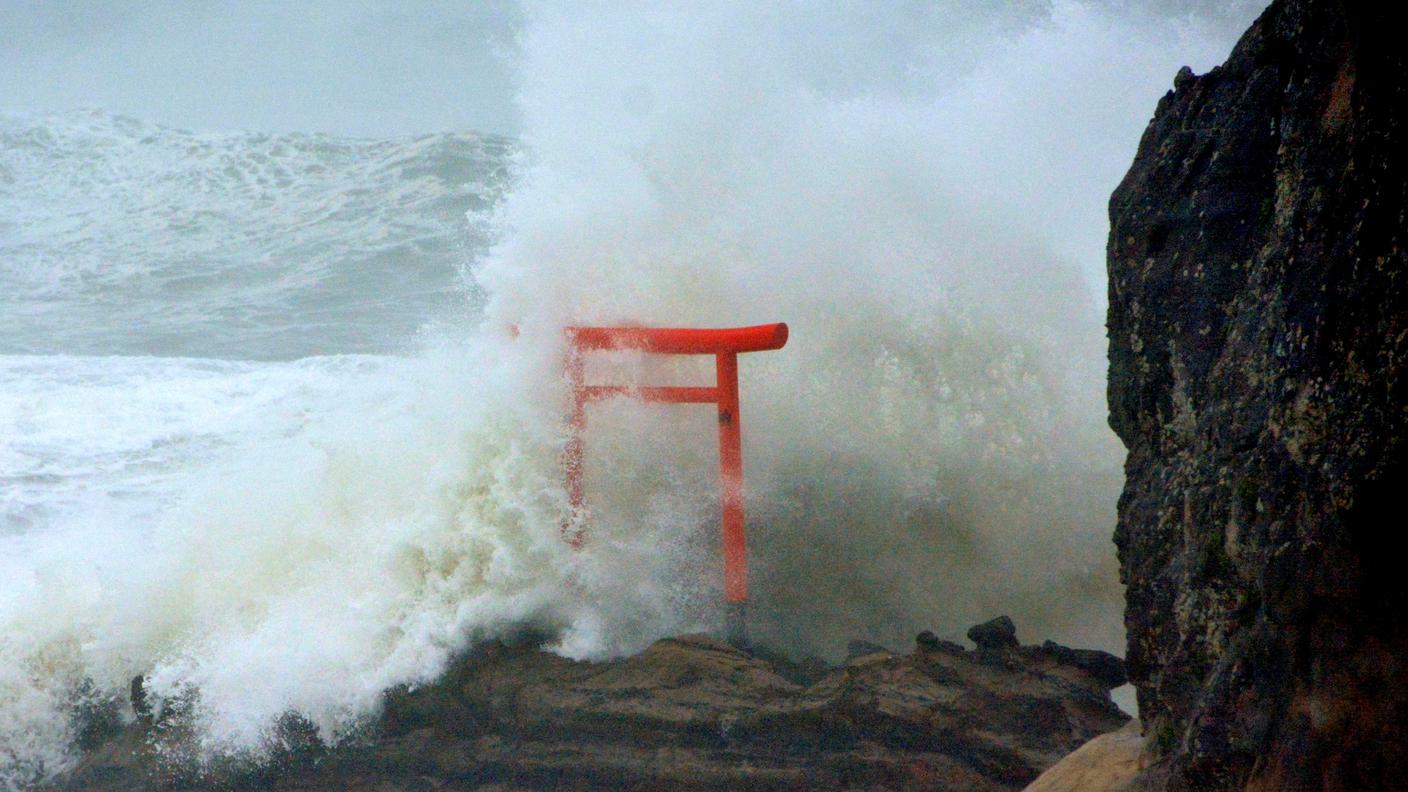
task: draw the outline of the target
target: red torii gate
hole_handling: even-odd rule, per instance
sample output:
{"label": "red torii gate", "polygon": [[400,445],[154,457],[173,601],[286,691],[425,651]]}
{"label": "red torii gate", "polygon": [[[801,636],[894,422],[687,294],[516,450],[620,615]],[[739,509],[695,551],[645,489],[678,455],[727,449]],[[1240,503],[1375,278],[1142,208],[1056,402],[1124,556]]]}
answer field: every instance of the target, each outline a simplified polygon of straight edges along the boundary
{"label": "red torii gate", "polygon": [[[566,371],[572,392],[570,435],[565,452],[567,490],[574,517],[565,529],[573,548],[582,546],[585,497],[582,481],[583,445],[587,403],[617,396],[629,396],[652,402],[716,404],[718,413],[725,599],[728,604],[727,638],[735,644],[746,645],[747,558],[742,486],[743,482],[737,358],[738,353],[781,349],[788,339],[788,325],[780,323],[747,327],[716,329],[640,327],[567,327],[569,343]],[[717,381],[714,387],[590,385],[584,381],[584,352],[630,350],[653,354],[715,355]]]}

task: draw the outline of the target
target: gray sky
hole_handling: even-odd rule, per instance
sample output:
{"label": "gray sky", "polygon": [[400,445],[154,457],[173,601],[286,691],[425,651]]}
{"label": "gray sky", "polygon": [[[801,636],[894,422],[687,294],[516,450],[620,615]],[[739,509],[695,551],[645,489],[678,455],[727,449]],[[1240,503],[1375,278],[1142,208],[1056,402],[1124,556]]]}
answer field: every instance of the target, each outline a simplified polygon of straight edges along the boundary
{"label": "gray sky", "polygon": [[0,112],[52,111],[94,107],[178,127],[208,130],[322,131],[355,136],[382,136],[452,129],[465,129],[512,134],[518,131],[511,61],[518,15],[516,0],[311,0],[224,2],[201,0],[138,0],[104,3],[79,0],[0,0]]}
{"label": "gray sky", "polygon": [[[453,129],[517,134],[521,128],[515,104],[514,36],[521,22],[518,0],[0,0],[0,113],[98,108],[182,128],[205,130],[321,131],[345,135],[376,137]],[[893,0],[854,8],[861,13],[894,18],[901,32],[917,22],[952,26],[1037,15],[1051,0]],[[1092,3],[1173,18],[1191,13],[1234,18],[1241,27],[1267,0],[1087,0]],[[844,80],[848,64],[820,59],[834,69],[833,80]],[[912,43],[928,47],[922,23]]]}

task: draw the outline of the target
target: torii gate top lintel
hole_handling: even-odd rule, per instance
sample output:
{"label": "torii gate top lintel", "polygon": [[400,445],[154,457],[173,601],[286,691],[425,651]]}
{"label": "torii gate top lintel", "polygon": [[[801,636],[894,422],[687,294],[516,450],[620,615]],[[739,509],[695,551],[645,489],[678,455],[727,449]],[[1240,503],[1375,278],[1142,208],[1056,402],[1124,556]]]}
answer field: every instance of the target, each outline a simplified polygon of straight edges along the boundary
{"label": "torii gate top lintel", "polygon": [[788,327],[784,322],[746,327],[710,329],[631,326],[607,327],[569,327],[566,332],[574,349],[579,351],[598,350],[634,350],[658,354],[705,354],[738,353],[781,349],[788,340]]}

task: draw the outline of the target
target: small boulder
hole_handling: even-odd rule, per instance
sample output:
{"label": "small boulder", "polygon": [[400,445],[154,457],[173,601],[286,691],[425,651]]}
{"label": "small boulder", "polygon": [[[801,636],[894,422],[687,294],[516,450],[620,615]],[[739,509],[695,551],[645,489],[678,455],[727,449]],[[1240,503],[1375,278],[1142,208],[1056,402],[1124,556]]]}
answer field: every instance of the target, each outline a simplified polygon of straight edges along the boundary
{"label": "small boulder", "polygon": [[915,641],[917,651],[944,652],[961,655],[966,651],[961,645],[940,638],[931,631],[925,630],[917,635]]}
{"label": "small boulder", "polygon": [[1121,686],[1128,681],[1124,661],[1120,658],[1103,651],[1069,648],[1048,640],[1042,644],[1041,650],[1063,664],[1079,668],[1090,674],[1110,689]]}
{"label": "small boulder", "polygon": [[1020,645],[1015,633],[1015,625],[1008,616],[1003,615],[984,623],[973,626],[966,633],[967,637],[975,643],[979,649],[997,651],[1014,648]]}
{"label": "small boulder", "polygon": [[1175,91],[1180,91],[1186,88],[1197,79],[1195,74],[1189,66],[1183,65],[1174,77],[1174,87]]}
{"label": "small boulder", "polygon": [[861,639],[856,639],[848,642],[846,659],[851,660],[860,657],[880,653],[890,653],[886,647],[873,642]]}

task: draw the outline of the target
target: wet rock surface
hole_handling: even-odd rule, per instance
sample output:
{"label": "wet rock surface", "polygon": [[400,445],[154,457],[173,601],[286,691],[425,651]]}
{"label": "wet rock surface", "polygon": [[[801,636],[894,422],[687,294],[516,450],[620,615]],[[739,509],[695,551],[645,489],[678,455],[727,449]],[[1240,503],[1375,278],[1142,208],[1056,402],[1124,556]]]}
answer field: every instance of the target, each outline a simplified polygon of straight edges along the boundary
{"label": "wet rock surface", "polygon": [[1097,737],[1070,754],[1040,775],[1024,792],[1136,792],[1134,784],[1146,759],[1145,745],[1138,721],[1132,721],[1124,727],[1114,732]]}
{"label": "wet rock surface", "polygon": [[140,720],[98,739],[76,768],[52,785],[55,790],[226,789],[325,790],[458,789],[887,789],[1018,790],[1081,743],[1128,722],[1108,697],[1112,678],[1093,673],[1064,647],[1011,645],[974,651],[935,638],[902,655],[857,642],[855,656],[838,667],[765,659],[706,636],[661,640],[638,655],[610,662],[575,662],[524,644],[483,646],[432,687],[388,692],[383,714],[364,734],[331,750],[291,720],[284,751],[259,768],[207,766],[201,774],[167,756],[181,757],[178,729]]}
{"label": "wet rock surface", "polygon": [[1245,35],[1225,64],[1202,77],[1181,71],[1145,133],[1132,169],[1112,197],[1109,252],[1110,422],[1129,450],[1116,537],[1127,594],[1128,660],[1150,746],[1164,759],[1142,775],[1152,789],[1408,789],[1408,584],[1396,546],[1408,431],[1408,276],[1402,251],[1408,230],[1408,51],[1386,5],[1332,0],[1276,0]]}

